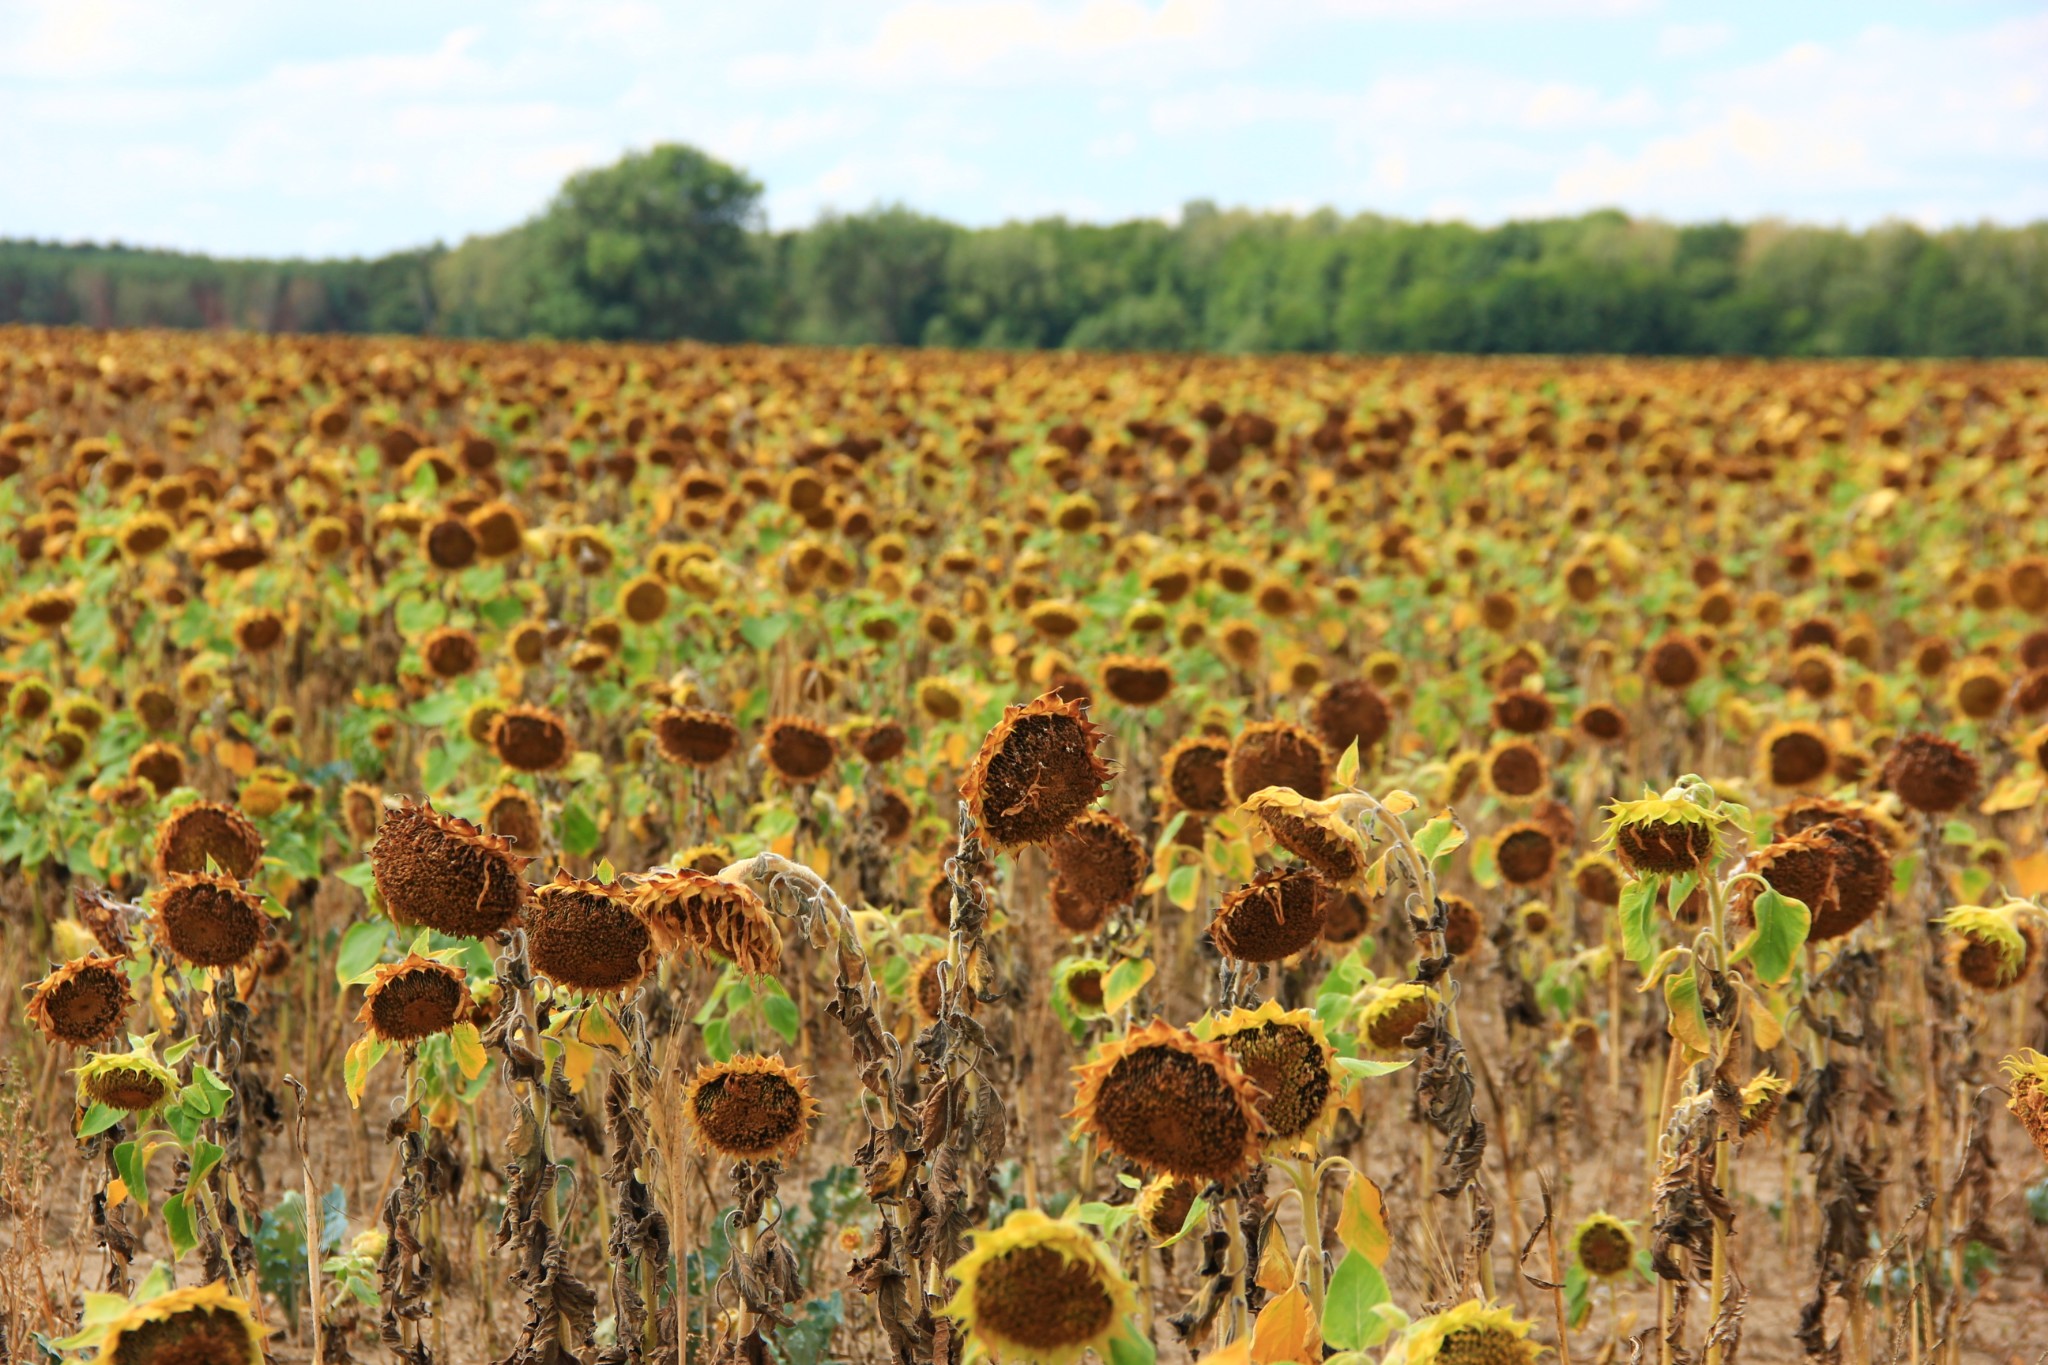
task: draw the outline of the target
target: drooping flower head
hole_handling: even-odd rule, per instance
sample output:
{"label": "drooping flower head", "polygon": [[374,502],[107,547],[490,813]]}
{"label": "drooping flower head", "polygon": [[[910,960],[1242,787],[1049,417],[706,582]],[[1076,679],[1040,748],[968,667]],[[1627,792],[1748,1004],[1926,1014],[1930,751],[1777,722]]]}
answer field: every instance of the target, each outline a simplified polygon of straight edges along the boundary
{"label": "drooping flower head", "polygon": [[1308,1009],[1284,1011],[1277,1000],[1268,1000],[1254,1010],[1238,1008],[1215,1020],[1210,1036],[1224,1046],[1260,1093],[1255,1105],[1268,1131],[1268,1146],[1290,1151],[1312,1150],[1334,1121],[1343,1089],[1334,1052],[1319,1018]]}
{"label": "drooping flower head", "polygon": [[1103,1047],[1095,1059],[1076,1070],[1080,1078],[1075,1107],[1068,1115],[1106,1148],[1145,1168],[1201,1181],[1231,1181],[1257,1161],[1266,1129],[1257,1109],[1258,1091],[1223,1045],[1157,1021]]}
{"label": "drooping flower head", "polygon": [[1005,849],[1051,841],[1101,796],[1110,781],[1111,769],[1097,751],[1102,737],[1079,704],[1048,693],[1024,705],[1007,707],[1000,722],[987,734],[961,787],[983,842]]}
{"label": "drooping flower head", "polygon": [[1102,1244],[1079,1224],[1050,1218],[1032,1208],[1013,1211],[999,1229],[974,1233],[972,1249],[950,1268],[960,1287],[943,1311],[963,1324],[993,1358],[1036,1365],[1071,1365],[1092,1349],[1100,1359],[1109,1359],[1109,1342],[1136,1305],[1135,1294]]}
{"label": "drooping flower head", "polygon": [[794,1156],[808,1140],[809,1128],[819,1111],[806,1078],[787,1066],[779,1055],[743,1055],[699,1066],[683,1095],[684,1114],[701,1146],[731,1160],[787,1159]]}

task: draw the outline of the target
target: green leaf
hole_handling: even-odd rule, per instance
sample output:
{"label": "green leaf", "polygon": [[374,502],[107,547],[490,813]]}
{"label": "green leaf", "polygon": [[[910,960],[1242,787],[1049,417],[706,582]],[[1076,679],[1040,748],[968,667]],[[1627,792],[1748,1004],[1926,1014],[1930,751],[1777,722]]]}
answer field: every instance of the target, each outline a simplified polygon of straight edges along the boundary
{"label": "green leaf", "polygon": [[366,1034],[350,1046],[344,1060],[344,1076],[346,1088],[352,1107],[358,1107],[370,1074],[389,1049],[387,1043]]}
{"label": "green leaf", "polygon": [[727,1061],[734,1055],[734,1048],[730,1038],[730,1026],[728,1020],[722,1018],[712,1021],[703,1028],[703,1037],[706,1049],[716,1061],[722,1062]]}
{"label": "green leaf", "polygon": [[1454,852],[1467,842],[1468,832],[1447,810],[1427,822],[1416,833],[1412,841],[1423,858],[1431,863]]}
{"label": "green leaf", "polygon": [[95,1101],[86,1111],[79,1123],[76,1136],[83,1138],[94,1136],[115,1126],[123,1117],[123,1111],[114,1109]]}
{"label": "green leaf", "polygon": [[1149,958],[1133,959],[1126,958],[1113,967],[1103,981],[1103,1008],[1106,1013],[1114,1013],[1125,1007],[1152,978],[1156,972],[1156,966]]}
{"label": "green leaf", "polygon": [[1392,1299],[1382,1273],[1370,1259],[1352,1250],[1345,1255],[1328,1283],[1322,1325],[1325,1344],[1344,1350],[1359,1350],[1380,1344],[1390,1332],[1392,1323],[1374,1310]]}
{"label": "green leaf", "polygon": [[1755,926],[1736,951],[1735,961],[1747,957],[1753,962],[1759,978],[1768,984],[1779,984],[1787,979],[1808,937],[1811,926],[1811,913],[1801,900],[1784,896],[1766,885],[1754,903]]}
{"label": "green leaf", "polygon": [[117,1145],[113,1154],[114,1162],[130,1198],[134,1200],[146,1217],[149,1209],[147,1182],[147,1162],[142,1144],[136,1140]]}
{"label": "green leaf", "polygon": [[1362,1058],[1340,1057],[1336,1059],[1338,1066],[1353,1079],[1378,1077],[1394,1073],[1412,1065],[1413,1058],[1394,1061]]}
{"label": "green leaf", "polygon": [[788,1043],[795,1044],[801,1029],[801,1019],[796,1005],[785,995],[768,995],[760,1001],[761,1008],[771,1027]]}
{"label": "green leaf", "polygon": [[188,1177],[188,1187],[196,1186],[206,1178],[225,1156],[224,1148],[201,1139],[195,1146],[190,1173]]}
{"label": "green leaf", "polygon": [[390,921],[381,919],[355,923],[344,932],[336,958],[335,972],[339,983],[345,987],[371,979],[390,936]]}
{"label": "green leaf", "polygon": [[199,1243],[186,1191],[166,1199],[162,1211],[175,1259],[181,1259],[196,1248]]}
{"label": "green leaf", "polygon": [[1691,968],[1668,978],[1664,981],[1664,995],[1670,1014],[1668,1025],[1671,1035],[1692,1050],[1704,1055],[1712,1053],[1712,1040],[1707,1028],[1700,999],[1697,980]]}
{"label": "green leaf", "polygon": [[1168,877],[1166,889],[1169,901],[1182,910],[1189,911],[1194,910],[1199,886],[1199,867],[1193,864],[1185,864],[1174,868]]}
{"label": "green leaf", "polygon": [[765,652],[773,647],[790,630],[791,620],[785,615],[749,618],[739,625],[739,634],[756,650]]}
{"label": "green leaf", "polygon": [[596,820],[576,799],[570,799],[564,806],[558,821],[558,833],[565,850],[577,857],[587,857],[596,851],[602,839],[602,833]]}
{"label": "green leaf", "polygon": [[1657,953],[1655,914],[1661,879],[1656,877],[1640,877],[1623,886],[1617,909],[1625,954],[1641,969],[1645,969]]}
{"label": "green leaf", "polygon": [[444,743],[427,750],[421,757],[420,763],[424,790],[428,794],[442,792],[454,784],[460,775],[461,759],[450,745]]}
{"label": "green leaf", "polygon": [[1109,1342],[1110,1365],[1155,1365],[1158,1353],[1152,1343],[1127,1316],[1118,1332]]}

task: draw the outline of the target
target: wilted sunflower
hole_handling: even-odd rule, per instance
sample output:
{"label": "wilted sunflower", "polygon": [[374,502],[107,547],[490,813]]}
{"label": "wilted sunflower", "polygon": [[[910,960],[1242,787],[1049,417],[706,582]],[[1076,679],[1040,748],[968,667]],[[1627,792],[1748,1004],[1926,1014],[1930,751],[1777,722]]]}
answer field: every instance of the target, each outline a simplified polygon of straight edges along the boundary
{"label": "wilted sunflower", "polygon": [[1327,794],[1330,759],[1318,740],[1303,727],[1284,721],[1268,721],[1248,725],[1231,746],[1225,770],[1231,796],[1240,803],[1266,787],[1287,787],[1310,800],[1320,800]]}
{"label": "wilted sunflower", "polygon": [[1197,1183],[1163,1174],[1144,1185],[1134,1201],[1138,1219],[1148,1238],[1156,1245],[1168,1243],[1181,1234],[1195,1206],[1200,1187]]}
{"label": "wilted sunflower", "polygon": [[658,752],[670,762],[699,768],[712,766],[726,759],[738,748],[741,736],[732,718],[724,713],[708,709],[672,707],[660,712],[652,725]]}
{"label": "wilted sunflower", "polygon": [[1740,1088],[1740,1096],[1742,1109],[1738,1136],[1745,1138],[1768,1129],[1777,1112],[1788,1089],[1786,1082],[1770,1069],[1765,1069]]}
{"label": "wilted sunflower", "polygon": [[1452,892],[1439,892],[1438,899],[1442,902],[1445,914],[1445,924],[1443,935],[1445,952],[1456,958],[1469,957],[1481,940],[1484,930],[1484,920],[1478,908],[1467,898]]}
{"label": "wilted sunflower", "polygon": [[1949,704],[1959,714],[1974,721],[1986,721],[1996,716],[2004,706],[2011,683],[2009,675],[1993,661],[1979,657],[1970,659],[1951,675],[1947,690]]}
{"label": "wilted sunflower", "polygon": [[133,1000],[128,981],[119,957],[90,953],[59,966],[37,984],[27,1006],[27,1016],[50,1042],[81,1046],[92,1046],[119,1034]]}
{"label": "wilted sunflower", "polygon": [[254,655],[266,654],[277,647],[284,639],[286,627],[283,617],[275,611],[265,608],[251,608],[243,612],[234,624],[233,635],[237,645],[246,653]]}
{"label": "wilted sunflower", "polygon": [[1076,1069],[1080,1077],[1075,1108],[1065,1116],[1079,1120],[1078,1130],[1093,1136],[1107,1149],[1148,1170],[1200,1181],[1230,1182],[1258,1161],[1265,1130],[1257,1110],[1258,1091],[1220,1042],[1204,1042],[1188,1032],[1157,1021],[1103,1047],[1094,1060]]}
{"label": "wilted sunflower", "polygon": [[1628,739],[1629,727],[1625,713],[1611,702],[1595,701],[1583,705],[1575,715],[1573,725],[1575,733],[1582,739],[1597,745],[1616,744]]}
{"label": "wilted sunflower", "polygon": [[1104,978],[1111,969],[1110,964],[1096,957],[1065,958],[1054,970],[1052,988],[1054,996],[1072,1017],[1080,1019],[1098,1019],[1104,1017]]}
{"label": "wilted sunflower", "polygon": [[804,1145],[819,1108],[811,1095],[807,1079],[784,1063],[779,1055],[738,1055],[726,1061],[701,1064],[683,1094],[683,1112],[700,1145],[726,1159],[746,1161],[793,1158]]}
{"label": "wilted sunflower", "polygon": [[1361,835],[1339,812],[1336,800],[1310,801],[1287,788],[1268,788],[1252,793],[1241,808],[1273,842],[1303,861],[1326,883],[1334,887],[1347,887],[1362,878],[1368,866],[1367,848]]}
{"label": "wilted sunflower", "polygon": [[57,630],[70,621],[77,610],[76,598],[70,589],[51,588],[34,591],[23,600],[20,609],[22,616],[34,624],[46,630]]}
{"label": "wilted sunflower", "polygon": [[1703,676],[1705,669],[1703,652],[1695,641],[1683,635],[1670,634],[1650,648],[1645,657],[1644,670],[1648,678],[1658,686],[1674,691],[1681,691],[1690,687]]}
{"label": "wilted sunflower", "polygon": [[927,678],[918,683],[917,696],[919,707],[929,719],[944,723],[959,720],[965,711],[966,703],[959,690],[949,681],[939,678]]}
{"label": "wilted sunflower", "polygon": [[1311,1151],[1335,1120],[1342,1087],[1334,1049],[1329,1045],[1322,1022],[1310,1009],[1283,1011],[1278,1002],[1270,999],[1254,1010],[1236,1009],[1216,1020],[1211,1038],[1222,1043],[1261,1095],[1254,1103],[1268,1131],[1268,1146],[1289,1151]]}
{"label": "wilted sunflower", "polygon": [[231,877],[205,873],[171,874],[153,896],[153,923],[158,940],[180,961],[199,967],[222,968],[236,966],[248,960],[262,945],[268,931],[268,918],[259,899],[247,892]]}
{"label": "wilted sunflower", "polygon": [[685,868],[678,870],[658,870],[636,880],[632,903],[662,952],[693,951],[714,953],[734,963],[744,974],[761,975],[774,971],[783,945],[772,915],[759,895],[741,881],[725,880],[700,870]]}
{"label": "wilted sunflower", "polygon": [[1758,741],[1756,765],[1759,776],[1771,786],[1780,789],[1809,788],[1823,783],[1834,770],[1834,749],[1825,732],[1813,724],[1793,722],[1776,725],[1765,731]]}
{"label": "wilted sunflower", "polygon": [[885,719],[863,726],[849,738],[864,760],[871,765],[879,765],[890,762],[901,755],[908,746],[908,732],[902,724],[892,719]]}
{"label": "wilted sunflower", "polygon": [[1006,849],[1049,842],[1101,796],[1110,781],[1111,769],[1097,751],[1102,737],[1079,705],[1048,693],[1026,704],[1007,706],[999,723],[988,732],[960,788],[975,821],[978,838],[993,847]]}
{"label": "wilted sunflower", "polygon": [[1272,870],[1258,874],[1253,882],[1227,894],[1208,930],[1220,953],[1237,960],[1255,963],[1279,962],[1303,950],[1319,939],[1326,907],[1317,878],[1306,870]]}
{"label": "wilted sunflower", "polygon": [[203,1286],[175,1289],[135,1306],[109,1324],[96,1359],[106,1365],[264,1365],[264,1333],[254,1319],[246,1302],[230,1293],[224,1284],[217,1282]]}
{"label": "wilted sunflower", "polygon": [[1360,1014],[1360,1037],[1381,1055],[1397,1055],[1407,1049],[1406,1039],[1432,1015],[1439,998],[1431,988],[1418,982],[1398,983],[1378,990],[1365,1003]]}
{"label": "wilted sunflower", "polygon": [[1361,677],[1335,681],[1321,688],[1310,710],[1310,724],[1326,751],[1342,755],[1355,742],[1362,758],[1372,752],[1390,733],[1392,722],[1392,708],[1386,697],[1368,680]]}
{"label": "wilted sunflower", "polygon": [[1173,690],[1175,676],[1167,660],[1149,656],[1115,655],[1105,659],[1100,670],[1105,691],[1118,702],[1132,706],[1151,706],[1163,701]]}
{"label": "wilted sunflower", "polygon": [[43,679],[30,677],[16,681],[9,694],[7,707],[16,720],[32,722],[45,716],[54,704],[54,692]]}
{"label": "wilted sunflower", "polygon": [[2029,1047],[2003,1060],[2002,1068],[2011,1082],[2008,1107],[2025,1128],[2044,1160],[2048,1160],[2048,1058]]}
{"label": "wilted sunflower", "polygon": [[421,552],[434,568],[450,574],[468,568],[478,559],[479,540],[472,526],[463,518],[449,514],[426,523],[419,532]]}
{"label": "wilted sunflower", "polygon": [[1682,784],[1657,797],[1647,793],[1637,801],[1617,802],[1607,807],[1610,819],[1602,841],[1617,854],[1624,867],[1634,874],[1677,876],[1709,867],[1723,852],[1722,831],[1728,819],[1718,811],[1700,804]]}
{"label": "wilted sunflower", "polygon": [[73,1071],[77,1077],[76,1100],[81,1108],[96,1103],[128,1113],[151,1113],[179,1093],[178,1077],[157,1060],[146,1042],[127,1052],[110,1054],[94,1053]]}
{"label": "wilted sunflower", "polygon": [[532,621],[518,623],[509,633],[506,644],[509,654],[518,665],[530,668],[540,663],[549,646],[549,630],[543,623]]}
{"label": "wilted sunflower", "polygon": [[1115,909],[1132,904],[1146,875],[1150,858],[1143,842],[1120,818],[1105,811],[1091,810],[1083,813],[1051,840],[1047,850],[1054,870],[1067,890],[1104,909]]}
{"label": "wilted sunflower", "polygon": [[616,885],[573,878],[559,871],[553,881],[534,888],[523,919],[532,971],[562,987],[590,994],[614,994],[625,990],[644,978],[655,952],[649,923],[637,912],[624,889]]}
{"label": "wilted sunflower", "polygon": [[468,1017],[471,1001],[465,975],[458,967],[412,953],[399,963],[377,966],[356,1021],[367,1025],[372,1036],[389,1043],[411,1044],[450,1029]]}
{"label": "wilted sunflower", "polygon": [[502,785],[485,798],[480,812],[482,828],[529,858],[537,856],[545,843],[545,826],[540,804],[531,794],[518,787],[507,784]]}
{"label": "wilted sunflower", "polygon": [[1231,801],[1225,772],[1232,746],[1228,740],[1216,735],[1194,734],[1183,738],[1170,749],[1162,760],[1163,784],[1176,806],[1197,815],[1219,814],[1229,807]]}
{"label": "wilted sunflower", "polygon": [[1523,820],[1502,829],[1494,841],[1494,860],[1504,880],[1516,887],[1532,886],[1547,880],[1555,869],[1558,852],[1557,842],[1551,830],[1539,822]]}
{"label": "wilted sunflower", "polygon": [[421,654],[429,671],[437,678],[445,680],[463,676],[475,670],[482,660],[481,648],[474,634],[460,627],[440,627],[429,633],[421,643]]}
{"label": "wilted sunflower", "polygon": [[2040,953],[2039,931],[2031,916],[2038,911],[2027,901],[2010,901],[1998,907],[1963,905],[1952,908],[1937,921],[1949,932],[1947,956],[1951,971],[1960,982],[1983,994],[1998,994],[2010,989],[2027,976]]}
{"label": "wilted sunflower", "polygon": [[264,839],[253,823],[234,806],[209,802],[195,802],[172,813],[158,825],[154,850],[156,865],[163,875],[206,872],[208,860],[237,880],[247,880],[254,874],[264,854]]}
{"label": "wilted sunflower", "polygon": [[1539,748],[1527,739],[1507,739],[1495,744],[1482,759],[1482,773],[1487,790],[1508,804],[1526,804],[1549,788],[1548,764]]}
{"label": "wilted sunflower", "polygon": [[1034,1209],[1012,1211],[1000,1229],[972,1233],[973,1247],[949,1271],[960,1287],[942,1312],[961,1322],[990,1358],[1041,1365],[1070,1365],[1091,1350],[1104,1361],[1110,1358],[1109,1342],[1136,1307],[1136,1296],[1106,1248],[1079,1224],[1049,1218]]}
{"label": "wilted sunflower", "polygon": [[148,732],[158,733],[168,730],[176,722],[178,713],[177,702],[169,692],[160,687],[146,686],[139,689],[130,696],[130,708]]}
{"label": "wilted sunflower", "polygon": [[369,858],[377,888],[393,918],[400,924],[424,926],[455,937],[487,937],[514,923],[527,900],[528,888],[519,875],[529,858],[512,853],[509,840],[483,832],[470,823],[407,799],[386,814]]}
{"label": "wilted sunflower", "polygon": [[1532,1326],[1515,1318],[1511,1310],[1473,1300],[1416,1321],[1405,1330],[1396,1348],[1401,1365],[1529,1365],[1537,1360],[1545,1348],[1528,1338]]}
{"label": "wilted sunflower", "polygon": [[1582,856],[1574,864],[1570,874],[1574,890],[1581,896],[1595,904],[1611,907],[1618,904],[1622,887],[1621,871],[1615,861],[1605,855],[1595,853]]}
{"label": "wilted sunflower", "polygon": [[555,771],[565,766],[574,755],[575,745],[562,718],[550,709],[541,706],[515,705],[504,711],[493,724],[490,734],[491,747],[501,762],[519,772],[538,773]]}
{"label": "wilted sunflower", "polygon": [[[1782,838],[1751,853],[1742,870],[1753,872],[1781,896],[1804,903],[1811,915],[1809,941],[1822,941],[1847,934],[1860,924],[1843,914],[1835,886],[1835,844],[1825,829],[1814,829]],[[1755,924],[1754,906],[1763,889],[1755,879],[1745,877],[1734,884],[1728,908],[1734,922],[1745,929]]]}
{"label": "wilted sunflower", "polygon": [[182,750],[175,745],[160,741],[146,744],[137,749],[130,759],[128,769],[129,775],[147,783],[156,795],[160,797],[185,784],[186,768]]}
{"label": "wilted sunflower", "polygon": [[377,835],[377,827],[383,824],[383,790],[366,782],[351,782],[342,791],[342,823],[348,827],[348,837],[363,847],[368,847]]}
{"label": "wilted sunflower", "polygon": [[784,716],[770,721],[764,731],[761,746],[768,763],[785,782],[798,785],[816,782],[826,774],[838,757],[837,741],[823,726],[803,718]]}
{"label": "wilted sunflower", "polygon": [[519,555],[524,550],[526,525],[523,514],[515,507],[500,500],[484,503],[469,515],[469,525],[475,536],[477,552],[485,558],[501,560]]}
{"label": "wilted sunflower", "polygon": [[1584,1219],[1573,1232],[1570,1245],[1572,1256],[1587,1274],[1597,1279],[1612,1279],[1626,1274],[1633,1266],[1636,1245],[1634,1236],[1627,1223],[1604,1212],[1595,1212]]}
{"label": "wilted sunflower", "polygon": [[618,600],[618,612],[628,620],[638,625],[649,625],[659,621],[667,612],[669,604],[668,589],[659,578],[651,574],[642,574],[632,579],[620,589]]}
{"label": "wilted sunflower", "polygon": [[119,528],[117,538],[122,554],[130,560],[139,560],[157,552],[169,544],[175,533],[175,527],[168,517],[157,511],[142,511],[128,518]]}
{"label": "wilted sunflower", "polygon": [[1937,814],[1955,810],[1976,794],[1980,780],[1978,761],[1954,742],[1940,736],[1925,732],[1910,734],[1896,741],[1888,751],[1880,785],[1897,794],[1907,807],[1924,813]]}
{"label": "wilted sunflower", "polygon": [[1556,705],[1542,694],[1524,687],[1515,687],[1498,693],[1491,704],[1491,717],[1496,728],[1520,735],[1532,735],[1546,732],[1555,724]]}

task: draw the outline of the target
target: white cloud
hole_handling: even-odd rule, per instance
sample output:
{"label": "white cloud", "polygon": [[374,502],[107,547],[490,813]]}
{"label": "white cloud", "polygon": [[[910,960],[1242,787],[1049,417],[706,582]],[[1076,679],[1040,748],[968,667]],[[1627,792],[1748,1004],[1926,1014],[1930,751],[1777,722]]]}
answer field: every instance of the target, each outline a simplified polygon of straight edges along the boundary
{"label": "white cloud", "polygon": [[806,52],[759,53],[734,63],[734,81],[744,87],[775,88],[809,84],[882,86],[907,80],[936,84],[987,83],[1041,85],[1116,74],[1127,60],[1170,55],[1212,57],[1222,9],[1220,0],[1166,0],[1154,6],[1135,0],[1086,0],[1077,7],[1056,8],[1039,0],[971,0],[967,3],[912,0],[885,15],[871,38],[855,44],[822,47]]}
{"label": "white cloud", "polygon": [[1657,53],[1662,56],[1678,58],[1694,58],[1704,56],[1726,47],[1736,34],[1733,26],[1719,21],[1693,24],[1668,24],[1660,30],[1657,43]]}

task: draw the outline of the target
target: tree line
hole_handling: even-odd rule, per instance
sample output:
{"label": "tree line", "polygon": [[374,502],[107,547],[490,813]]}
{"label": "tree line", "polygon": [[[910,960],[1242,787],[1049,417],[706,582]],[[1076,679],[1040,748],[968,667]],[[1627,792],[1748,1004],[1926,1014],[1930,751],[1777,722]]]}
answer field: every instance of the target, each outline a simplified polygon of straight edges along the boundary
{"label": "tree line", "polygon": [[766,230],[759,181],[688,146],[665,145],[571,177],[539,215],[506,231],[365,260],[231,260],[165,251],[0,239],[0,322],[332,332],[1129,350],[1979,356],[2048,354],[2048,223],[1925,230],[1900,222],[1858,231],[1771,222],[1674,225],[1609,211],[1486,228],[1364,215],[1260,213],[1191,202],[1173,224],[1152,219],[1098,226],[1056,218],[969,229],[899,207],[825,216],[806,229]]}

